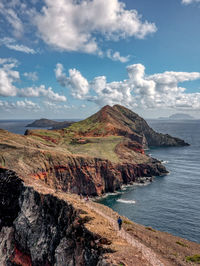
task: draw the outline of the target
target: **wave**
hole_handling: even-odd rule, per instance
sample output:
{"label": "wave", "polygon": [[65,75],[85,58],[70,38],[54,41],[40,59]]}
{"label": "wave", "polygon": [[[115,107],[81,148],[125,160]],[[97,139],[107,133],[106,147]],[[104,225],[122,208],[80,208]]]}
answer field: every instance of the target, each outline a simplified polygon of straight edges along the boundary
{"label": "wave", "polygon": [[115,201],[127,204],[134,204],[137,202],[134,200],[127,200],[119,199]]}
{"label": "wave", "polygon": [[168,164],[170,162],[166,160],[162,160],[161,163],[164,164]]}

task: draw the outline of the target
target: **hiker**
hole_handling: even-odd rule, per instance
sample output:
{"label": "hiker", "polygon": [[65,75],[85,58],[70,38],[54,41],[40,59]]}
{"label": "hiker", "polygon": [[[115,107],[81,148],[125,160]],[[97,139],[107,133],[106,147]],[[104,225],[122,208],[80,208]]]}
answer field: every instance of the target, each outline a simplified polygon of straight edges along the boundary
{"label": "hiker", "polygon": [[121,230],[122,222],[122,220],[119,216],[117,222],[118,222],[119,230]]}

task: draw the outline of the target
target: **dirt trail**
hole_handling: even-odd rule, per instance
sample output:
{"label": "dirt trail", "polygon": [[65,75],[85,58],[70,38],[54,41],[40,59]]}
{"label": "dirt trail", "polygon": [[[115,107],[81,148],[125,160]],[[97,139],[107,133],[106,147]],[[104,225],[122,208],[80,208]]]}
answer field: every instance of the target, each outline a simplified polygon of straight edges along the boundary
{"label": "dirt trail", "polygon": [[93,210],[105,218],[112,224],[114,229],[117,233],[118,236],[125,240],[131,245],[135,248],[139,249],[140,250],[143,257],[143,258],[149,262],[149,265],[156,266],[164,266],[167,264],[162,263],[156,254],[149,248],[144,245],[135,239],[128,233],[123,229],[123,228],[119,231],[117,222],[114,219],[107,215],[102,211],[97,208],[93,202],[88,202],[87,204],[89,208]]}

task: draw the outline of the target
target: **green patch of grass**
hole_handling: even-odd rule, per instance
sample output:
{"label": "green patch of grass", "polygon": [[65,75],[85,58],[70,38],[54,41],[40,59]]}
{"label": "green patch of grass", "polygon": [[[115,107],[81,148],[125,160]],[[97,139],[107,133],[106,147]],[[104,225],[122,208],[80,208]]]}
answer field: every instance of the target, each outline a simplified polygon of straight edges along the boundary
{"label": "green patch of grass", "polygon": [[186,258],[186,262],[194,262],[200,264],[200,254],[196,254],[192,256],[187,256]]}
{"label": "green patch of grass", "polygon": [[128,224],[133,225],[133,222],[127,220],[123,220],[124,225],[125,224],[127,224],[130,225]]}
{"label": "green patch of grass", "polygon": [[146,227],[144,228],[150,231],[155,232],[157,231],[151,227]]}
{"label": "green patch of grass", "polygon": [[188,247],[186,244],[180,241],[176,241],[176,245],[177,244],[184,247]]}
{"label": "green patch of grass", "polygon": [[48,136],[54,138],[59,138],[60,137],[60,133],[52,130],[37,130],[33,131],[35,134],[43,136]]}
{"label": "green patch of grass", "polygon": [[74,144],[67,142],[70,140],[66,140],[66,146],[69,151],[74,154],[87,155],[93,157],[110,160],[110,161],[114,162],[118,162],[120,160],[115,152],[115,147],[121,142],[122,138],[123,137],[114,136],[110,136],[108,137],[97,137],[85,138],[88,142],[84,144],[72,143]]}

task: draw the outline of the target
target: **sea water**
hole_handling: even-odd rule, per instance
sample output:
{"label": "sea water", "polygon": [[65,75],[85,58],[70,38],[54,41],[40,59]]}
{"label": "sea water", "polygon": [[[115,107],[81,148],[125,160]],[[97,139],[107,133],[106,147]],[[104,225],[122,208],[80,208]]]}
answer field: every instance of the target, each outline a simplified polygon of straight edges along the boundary
{"label": "sea water", "polygon": [[103,198],[100,202],[110,207],[122,215],[137,223],[152,227],[159,230],[168,232],[192,241],[200,242],[200,120],[180,121],[167,121],[151,120],[147,122],[152,128],[159,132],[169,134],[183,139],[190,144],[190,146],[166,148],[153,148],[147,151],[153,157],[162,160],[170,174],[163,177],[156,177],[153,182],[147,185],[132,186],[122,190],[122,194],[113,195]]}
{"label": "sea water", "polygon": [[[110,207],[122,215],[127,217],[135,222],[177,235],[193,241],[200,242],[200,153],[200,120],[182,121],[167,121],[151,120],[147,122],[152,128],[159,132],[171,134],[173,136],[180,137],[192,145],[184,147],[162,148],[156,148],[146,151],[153,157],[162,160],[170,174],[163,177],[156,177],[153,182],[149,184],[124,187],[120,193],[113,194],[107,197],[103,198],[100,202]],[[0,127],[8,130],[14,133],[20,134],[24,134],[26,129],[26,125],[33,121],[30,120],[10,121],[0,121]]]}

